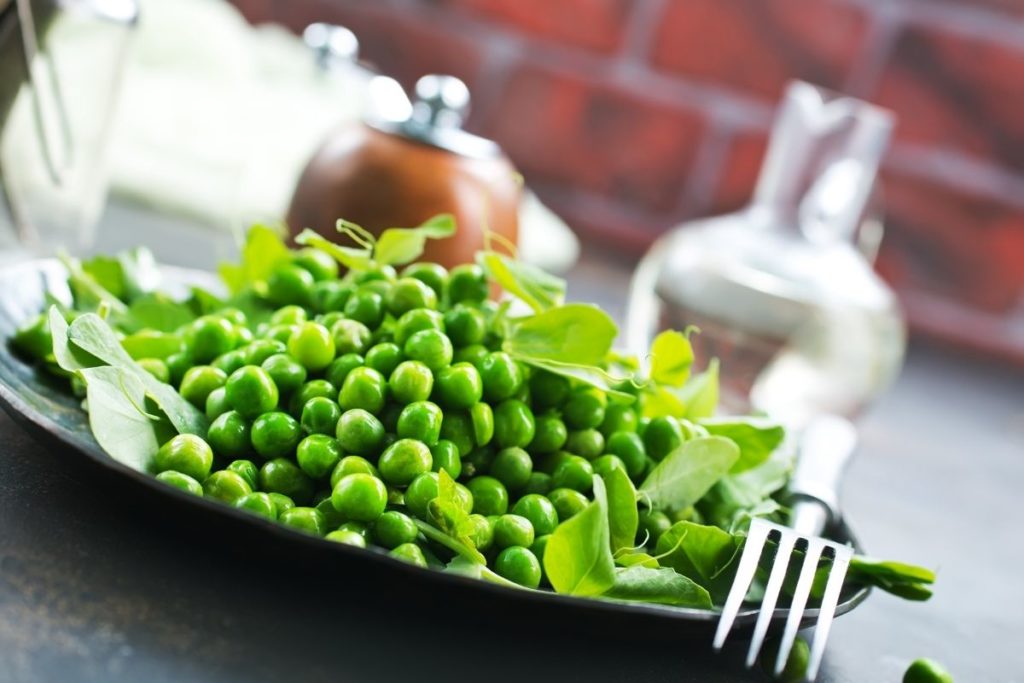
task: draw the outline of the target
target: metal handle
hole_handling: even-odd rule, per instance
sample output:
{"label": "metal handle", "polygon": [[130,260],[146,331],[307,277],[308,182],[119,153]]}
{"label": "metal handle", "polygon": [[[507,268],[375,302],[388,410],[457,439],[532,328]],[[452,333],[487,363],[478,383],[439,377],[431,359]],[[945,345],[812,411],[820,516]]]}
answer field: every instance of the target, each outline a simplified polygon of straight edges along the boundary
{"label": "metal handle", "polygon": [[800,534],[820,535],[827,526],[841,519],[838,497],[839,486],[846,467],[856,447],[857,437],[855,428],[847,419],[833,415],[823,415],[815,418],[806,426],[800,441],[798,460],[789,484],[792,512],[790,525]]}

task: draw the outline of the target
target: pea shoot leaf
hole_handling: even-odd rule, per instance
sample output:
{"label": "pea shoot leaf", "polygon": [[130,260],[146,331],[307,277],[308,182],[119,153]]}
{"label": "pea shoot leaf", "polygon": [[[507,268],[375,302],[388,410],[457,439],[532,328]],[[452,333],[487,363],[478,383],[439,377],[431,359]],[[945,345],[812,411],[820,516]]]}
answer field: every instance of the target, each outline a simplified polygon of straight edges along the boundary
{"label": "pea shoot leaf", "polygon": [[595,366],[566,363],[527,357],[522,357],[512,353],[513,357],[533,367],[551,372],[599,389],[611,396],[626,402],[631,402],[635,400],[635,396],[615,387],[627,380],[610,375],[607,371]]}
{"label": "pea shoot leaf", "polygon": [[592,305],[574,303],[553,308],[517,321],[504,345],[505,351],[518,357],[570,364],[599,366],[606,360],[617,333],[617,327],[607,313]]}
{"label": "pea shoot leaf", "polygon": [[625,470],[621,466],[612,468],[610,472],[603,478],[607,489],[608,507],[608,517],[611,548],[613,553],[625,548],[631,548],[634,544],[638,526],[638,514],[636,490]]}
{"label": "pea shoot leaf", "polygon": [[427,239],[446,239],[456,234],[456,224],[454,216],[446,213],[434,216],[416,228],[390,228],[383,231],[377,240],[373,253],[374,259],[377,263],[395,265],[412,262],[422,255]]}
{"label": "pea shoot leaf", "polygon": [[649,474],[638,489],[640,497],[649,501],[653,509],[668,511],[684,510],[699,501],[730,469],[739,457],[739,448],[730,440],[722,437],[712,436],[692,439],[685,442],[665,457]]}
{"label": "pea shoot leaf", "polygon": [[90,427],[95,438],[104,451],[114,459],[138,471],[147,472],[160,445],[157,438],[156,424],[159,420],[143,411],[146,400],[145,389],[140,379],[131,372],[111,366],[80,369],[80,374],[85,383]]}
{"label": "pea shoot leaf", "polygon": [[727,592],[732,579],[725,570],[730,566],[740,546],[739,540],[732,534],[715,526],[704,525],[689,521],[682,521],[676,523],[658,539],[656,551],[663,566],[670,567],[680,574],[689,578],[703,586],[716,596]]}
{"label": "pea shoot leaf", "polygon": [[122,331],[131,332],[147,329],[163,332],[172,332],[194,320],[195,316],[187,304],[177,302],[165,294],[157,293],[149,293],[141,296],[132,301],[127,310],[123,315],[117,317],[118,326]]}
{"label": "pea shoot leaf", "polygon": [[283,229],[257,224],[248,229],[239,264],[221,263],[217,269],[231,294],[239,293],[249,287],[263,283],[279,264],[290,259],[290,252],[282,239]]}
{"label": "pea shoot leaf", "polygon": [[573,595],[588,596],[601,595],[613,586],[615,581],[615,565],[610,549],[610,539],[607,508],[608,504],[604,485],[600,477],[594,476],[594,500],[583,510],[559,525],[548,540],[543,561],[545,572],[556,592]]}
{"label": "pea shoot leaf", "polygon": [[713,358],[704,372],[692,377],[678,390],[677,395],[685,409],[682,416],[693,421],[713,416],[719,399],[719,362],[717,358]]}
{"label": "pea shoot leaf", "polygon": [[492,251],[482,251],[477,254],[476,260],[492,280],[505,291],[521,300],[538,313],[563,305],[566,287],[565,281],[548,273],[541,269]]}
{"label": "pea shoot leaf", "polygon": [[296,238],[296,242],[301,245],[314,247],[328,254],[349,270],[365,270],[373,265],[372,248],[368,247],[348,247],[339,245],[323,237],[310,229],[304,229]]}
{"label": "pea shoot leaf", "polygon": [[709,592],[699,584],[669,568],[651,568],[639,565],[616,569],[614,585],[602,596],[613,599],[661,604],[700,609],[711,609],[713,605]]}
{"label": "pea shoot leaf", "polygon": [[471,535],[474,528],[468,514],[460,502],[456,483],[446,470],[442,469],[438,474],[438,495],[428,502],[427,511],[430,522],[444,534],[450,537],[466,549],[456,551],[474,561],[486,561],[475,548]]}
{"label": "pea shoot leaf", "polygon": [[736,474],[757,467],[766,461],[785,439],[785,429],[781,424],[767,417],[746,417],[706,418],[699,422],[709,433],[731,439],[740,449],[740,456],[730,472]]}
{"label": "pea shoot leaf", "polygon": [[650,353],[651,357],[650,378],[654,382],[677,388],[683,386],[689,376],[694,357],[692,346],[688,338],[689,329],[685,334],[674,330],[665,330],[656,337],[652,344]]}

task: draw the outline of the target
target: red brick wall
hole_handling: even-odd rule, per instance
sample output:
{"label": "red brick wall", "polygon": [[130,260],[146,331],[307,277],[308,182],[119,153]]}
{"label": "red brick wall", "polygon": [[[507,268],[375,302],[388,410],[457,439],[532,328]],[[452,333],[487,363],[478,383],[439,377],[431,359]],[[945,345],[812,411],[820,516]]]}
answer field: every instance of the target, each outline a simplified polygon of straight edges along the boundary
{"label": "red brick wall", "polygon": [[423,73],[447,72],[467,80],[475,96],[470,128],[499,140],[542,197],[588,239],[641,252],[660,232],[683,219],[737,208],[749,199],[774,107],[787,80],[800,78],[880,103],[895,110],[901,119],[884,171],[887,232],[878,268],[899,289],[915,329],[1024,362],[1024,0],[234,0],[252,22],[278,21],[297,31],[314,20],[348,25],[360,37],[364,57],[409,86]]}

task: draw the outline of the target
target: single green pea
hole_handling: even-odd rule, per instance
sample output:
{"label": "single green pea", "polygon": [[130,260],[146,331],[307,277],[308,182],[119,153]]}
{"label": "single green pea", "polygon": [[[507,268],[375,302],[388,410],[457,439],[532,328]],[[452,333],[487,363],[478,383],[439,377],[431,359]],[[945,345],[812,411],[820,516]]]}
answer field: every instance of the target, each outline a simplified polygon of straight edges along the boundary
{"label": "single green pea", "polygon": [[247,364],[245,350],[247,347],[237,348],[232,350],[219,356],[212,361],[211,365],[229,375],[239,368]]}
{"label": "single green pea", "polygon": [[[385,280],[374,280],[361,284],[356,291],[371,292],[381,297],[382,305],[382,309],[386,314],[386,301],[388,296],[395,283]],[[369,327],[375,327],[373,324]]]}
{"label": "single green pea", "polygon": [[247,454],[251,449],[250,424],[236,411],[228,411],[218,416],[211,424],[208,430],[207,437],[208,442],[215,452],[219,455],[227,457],[235,457]]}
{"label": "single green pea", "polygon": [[335,346],[336,354],[341,355],[352,353],[362,354],[370,345],[372,334],[369,328],[364,324],[356,320],[342,319],[333,324],[330,329]]}
{"label": "single green pea", "polygon": [[338,402],[344,410],[362,409],[375,414],[380,412],[384,406],[386,397],[386,382],[384,378],[378,371],[364,366],[352,370],[345,379],[338,397]]}
{"label": "single green pea", "polygon": [[269,493],[281,493],[293,500],[298,505],[302,505],[311,501],[314,491],[313,481],[293,462],[285,458],[275,458],[264,463],[259,472],[260,489]]}
{"label": "single green pea", "polygon": [[432,456],[428,447],[422,442],[406,438],[397,441],[386,449],[381,455],[378,464],[378,468],[384,481],[392,485],[399,486],[409,485],[418,475],[430,472],[432,464]]}
{"label": "single green pea", "polygon": [[621,431],[628,432],[636,432],[639,421],[639,417],[635,409],[632,405],[617,403],[613,403],[606,407],[604,420],[601,422],[600,430],[607,440],[613,433]]}
{"label": "single green pea", "polygon": [[211,366],[201,365],[190,368],[185,374],[179,387],[179,394],[195,406],[201,409],[205,407],[205,402],[212,391],[225,385],[227,377],[224,372]]}
{"label": "single green pea", "polygon": [[471,514],[468,518],[471,524],[468,535],[473,542],[475,548],[482,552],[486,552],[491,546],[493,542],[493,522],[487,517],[480,514]]}
{"label": "single green pea", "polygon": [[171,470],[167,470],[156,475],[156,478],[164,483],[192,494],[202,496],[203,492],[202,485],[192,477],[177,471]]}
{"label": "single green pea", "polygon": [[284,525],[308,534],[321,537],[325,535],[327,528],[326,522],[322,514],[314,508],[298,506],[285,511],[279,515],[279,521]]}
{"label": "single green pea", "polygon": [[445,413],[442,420],[441,438],[453,442],[459,451],[460,457],[465,458],[472,450],[474,446],[474,431],[472,421],[469,415],[463,412],[450,410]]}
{"label": "single green pea", "polygon": [[256,490],[258,487],[258,469],[252,461],[245,459],[235,459],[225,469],[229,471],[233,471],[244,479],[251,489]]}
{"label": "single green pea", "polygon": [[154,466],[157,472],[172,470],[185,474],[199,481],[205,480],[209,475],[213,460],[213,452],[208,443],[198,436],[189,434],[180,434],[175,436],[159,448],[154,459]]}
{"label": "single green pea", "polygon": [[415,333],[406,340],[403,350],[406,357],[412,360],[420,361],[435,373],[450,365],[453,357],[454,350],[450,340],[443,332],[435,329],[426,329]]}
{"label": "single green pea", "polygon": [[541,535],[553,533],[559,522],[557,511],[553,503],[543,495],[537,494],[527,494],[520,498],[512,508],[513,513],[529,520],[537,534]]}
{"label": "single green pea", "polygon": [[316,248],[308,247],[296,251],[292,256],[292,262],[310,273],[317,282],[332,280],[338,276],[339,270],[337,261],[330,255]]}
{"label": "single green pea", "polygon": [[428,503],[437,497],[439,488],[438,481],[438,475],[433,472],[418,475],[409,485],[405,492],[405,505],[414,516],[420,519],[427,520]]}
{"label": "single green pea", "polygon": [[313,302],[313,291],[315,280],[310,272],[300,267],[289,264],[279,266],[273,270],[267,279],[267,297],[275,306],[295,305],[305,307],[311,306]]}
{"label": "single green pea", "polygon": [[251,429],[250,436],[252,445],[257,454],[267,459],[275,458],[290,455],[294,452],[302,436],[301,426],[295,419],[286,413],[280,412],[268,412],[261,415],[254,420]]}
{"label": "single green pea", "polygon": [[402,361],[390,375],[389,384],[390,394],[395,401],[404,404],[427,400],[432,393],[434,382],[434,376],[430,369],[420,361]]}
{"label": "single green pea", "polygon": [[319,397],[329,398],[335,400],[338,396],[338,390],[335,385],[324,379],[314,379],[306,382],[293,393],[289,403],[289,411],[295,418],[301,418],[301,414],[302,410],[308,402],[314,398]]}
{"label": "single green pea", "polygon": [[535,417],[535,432],[533,440],[529,444],[528,448],[531,453],[542,454],[554,453],[561,449],[565,446],[568,436],[567,428],[564,423],[557,415],[547,414]]}
{"label": "single green pea", "polygon": [[555,470],[563,461],[572,456],[572,454],[566,451],[557,451],[554,453],[543,455],[535,460],[534,469],[552,475]]}
{"label": "single green pea", "polygon": [[411,543],[415,541],[419,532],[415,522],[406,514],[396,511],[385,511],[373,523],[372,532],[375,543],[387,549],[393,549],[405,543]]}
{"label": "single green pea", "polygon": [[322,515],[326,525],[326,529],[336,529],[347,520],[334,508],[331,498],[332,490],[321,490],[316,493],[313,499],[315,502],[314,508]]}
{"label": "single green pea", "polygon": [[167,357],[166,362],[170,375],[169,383],[176,386],[180,384],[185,374],[193,365],[193,361],[191,355],[186,352],[179,352],[171,355]]}
{"label": "single green pea", "polygon": [[495,571],[501,576],[517,584],[533,589],[539,586],[542,574],[540,562],[533,552],[527,548],[519,546],[509,546],[500,552],[495,561]]}
{"label": "single green pea", "polygon": [[324,369],[335,359],[335,345],[333,337],[326,327],[315,322],[307,322],[298,326],[292,333],[288,341],[288,351],[292,357],[310,372],[317,372]]}
{"label": "single green pea", "polygon": [[263,330],[260,336],[262,340],[273,341],[282,344],[286,347],[288,341],[293,333],[298,327],[298,325],[290,325],[280,324],[278,325],[272,325]]}
{"label": "single green pea", "polygon": [[495,427],[494,438],[499,448],[518,447],[525,447],[533,440],[535,433],[535,423],[533,413],[525,403],[516,399],[507,399],[498,405],[494,415]]}
{"label": "single green pea", "polygon": [[365,365],[379,372],[383,377],[389,377],[403,360],[401,349],[395,344],[391,342],[382,342],[375,345],[368,350],[365,357]]}
{"label": "single green pea", "polygon": [[403,348],[410,338],[418,332],[426,330],[435,330],[444,332],[445,326],[442,314],[437,311],[422,308],[408,311],[397,319],[394,329],[394,342]]}
{"label": "single green pea", "polygon": [[432,456],[432,472],[438,472],[444,468],[453,479],[458,479],[462,471],[461,457],[457,447],[453,442],[442,439],[430,447]]}
{"label": "single green pea", "polygon": [[559,520],[563,522],[569,519],[586,508],[589,502],[585,495],[575,490],[564,488],[554,488],[548,495],[549,499],[555,507],[558,515]]}
{"label": "single green pea", "polygon": [[[799,683],[804,681],[809,660],[810,650],[807,641],[798,636],[794,641],[782,673],[776,677],[772,675],[774,671],[780,643],[779,638],[770,638],[761,651],[760,664],[765,673],[779,683]],[[909,683],[952,683],[951,679],[942,679],[926,678],[919,681],[915,679]],[[904,682],[906,683],[908,678],[904,677]]]}
{"label": "single green pea", "polygon": [[368,287],[361,287],[350,295],[345,305],[344,312],[348,318],[363,324],[369,329],[373,329],[380,325],[384,315],[384,299],[381,294]]}
{"label": "single green pea", "polygon": [[347,353],[333,360],[324,373],[325,379],[338,388],[343,385],[345,379],[352,370],[365,364],[364,357],[356,353]]}
{"label": "single green pea", "polygon": [[521,367],[511,356],[503,352],[492,352],[483,359],[481,373],[483,380],[484,394],[490,402],[498,402],[515,396],[523,386],[524,376]]}
{"label": "single green pea", "polygon": [[584,493],[590,491],[593,483],[593,467],[587,460],[579,456],[572,455],[565,459],[557,466],[552,474],[552,484],[557,488],[567,488]]}
{"label": "single green pea", "polygon": [[457,349],[453,357],[453,362],[460,363],[468,363],[476,367],[479,372],[483,366],[483,361],[492,351],[482,344],[474,344]]}
{"label": "single green pea", "polygon": [[299,443],[296,453],[296,459],[300,469],[313,479],[322,479],[332,472],[341,459],[342,451],[337,441],[330,436],[318,433],[309,435]]}
{"label": "single green pea", "polygon": [[484,341],[487,328],[486,320],[481,310],[462,304],[457,304],[444,314],[445,329],[454,346],[459,348],[476,344],[480,344]]}
{"label": "single green pea", "polygon": [[646,454],[657,462],[662,460],[666,456],[682,444],[683,440],[682,432],[678,422],[675,418],[668,416],[652,418],[644,431],[643,440]]}
{"label": "single green pea", "polygon": [[591,428],[592,429],[577,430],[569,433],[565,446],[565,450],[585,458],[591,460],[599,456],[604,452],[605,446],[605,438],[599,430]]}
{"label": "single green pea", "polygon": [[592,461],[592,466],[595,474],[605,477],[609,475],[615,469],[620,469],[629,476],[625,465],[619,457],[614,455],[604,455],[597,458]]}
{"label": "single green pea", "polygon": [[268,492],[267,494],[273,502],[278,515],[284,511],[295,507],[294,501],[287,495],[277,492]]}
{"label": "single green pea", "polygon": [[383,482],[373,475],[364,473],[352,473],[341,478],[333,489],[331,499],[334,508],[346,519],[365,522],[372,522],[383,513],[387,503],[387,490]]}
{"label": "single green pea", "polygon": [[493,411],[489,404],[481,402],[475,404],[471,407],[469,412],[473,430],[473,437],[476,445],[481,447],[486,446],[492,441],[495,431],[495,423]]}
{"label": "single green pea", "polygon": [[[903,683],[953,683],[953,679],[950,673],[940,664],[932,659],[920,658],[910,664],[902,679]],[[806,667],[806,661],[808,657],[808,650],[806,642],[804,642],[804,671]],[[787,662],[787,671],[789,668],[789,662]]]}
{"label": "single green pea", "polygon": [[395,558],[425,569],[428,565],[422,549],[414,543],[405,543],[395,548],[389,552],[390,556]]}
{"label": "single green pea", "polygon": [[308,317],[306,310],[303,306],[296,304],[292,304],[282,306],[272,313],[269,322],[272,325],[286,325],[293,326],[300,325],[307,321]]}
{"label": "single green pea", "polygon": [[262,362],[261,367],[268,374],[280,393],[287,394],[299,389],[307,379],[307,370],[303,365],[295,361],[291,356],[282,353],[272,355]]}
{"label": "single green pea", "polygon": [[235,507],[246,511],[272,520],[276,520],[278,516],[277,510],[274,502],[270,495],[262,492],[253,492],[238,498],[234,503]]}
{"label": "single green pea", "polygon": [[232,350],[237,342],[237,334],[234,326],[229,320],[216,316],[209,315],[198,318],[186,328],[184,336],[186,345],[194,361],[198,363],[207,363],[219,356]]}
{"label": "single green pea", "polygon": [[410,310],[423,308],[430,309],[436,309],[438,304],[438,297],[436,293],[430,286],[418,279],[409,277],[404,277],[397,280],[389,290],[386,301],[388,311],[397,318]]}
{"label": "single green pea", "polygon": [[358,284],[362,284],[379,280],[387,282],[394,281],[397,276],[395,268],[390,265],[372,264],[367,267],[354,273],[354,281]]}
{"label": "single green pea", "polygon": [[502,515],[507,512],[509,503],[509,496],[506,488],[502,482],[492,476],[476,476],[466,484],[473,497],[473,512],[484,515]]}
{"label": "single green pea", "polygon": [[637,542],[642,543],[646,541],[649,546],[654,547],[661,536],[664,533],[672,526],[672,522],[668,515],[661,511],[650,511],[641,509],[639,513],[639,520],[637,536]]}
{"label": "single green pea", "polygon": [[448,277],[448,273],[447,269],[437,263],[422,262],[410,264],[401,273],[402,277],[409,277],[419,280],[430,287],[434,292],[438,299],[443,296]]}
{"label": "single green pea", "polygon": [[340,479],[348,474],[359,473],[364,473],[373,475],[379,479],[379,473],[374,465],[369,461],[361,456],[353,455],[348,455],[341,458],[332,470],[330,478],[330,484],[332,491]]}
{"label": "single green pea", "polygon": [[647,459],[642,439],[638,434],[631,432],[619,431],[612,434],[608,439],[606,445],[607,452],[620,458],[625,466],[630,478],[636,480],[643,474]]}
{"label": "single green pea", "polygon": [[[335,280],[323,280],[315,283],[313,293],[313,308],[321,314],[340,313],[344,310],[345,305],[355,288],[348,284]],[[326,326],[331,327],[324,321],[320,321]]]}
{"label": "single green pea", "polygon": [[415,439],[421,441],[428,446],[434,445],[439,441],[443,415],[441,409],[435,404],[428,401],[407,404],[402,410],[398,418],[396,432],[398,437],[404,439]]}
{"label": "single green pea", "polygon": [[543,472],[533,471],[522,490],[524,494],[537,494],[546,495],[552,490],[551,476]]}
{"label": "single green pea", "polygon": [[257,366],[245,366],[230,374],[225,384],[228,405],[244,417],[251,419],[273,410],[277,407],[279,396],[278,388],[265,370]]}
{"label": "single green pea", "polygon": [[478,303],[488,298],[489,288],[484,271],[478,264],[462,264],[452,269],[449,274],[447,286],[447,298],[453,304],[463,302]]}
{"label": "single green pea", "polygon": [[436,377],[435,392],[437,400],[447,408],[462,409],[467,409],[479,402],[483,396],[483,386],[480,374],[474,366],[468,363],[457,363],[439,370]]}
{"label": "single green pea", "polygon": [[142,358],[137,361],[140,367],[151,375],[160,382],[165,383],[169,383],[170,379],[170,371],[167,365],[163,360],[156,358]]}
{"label": "single green pea", "polygon": [[272,356],[286,353],[287,347],[285,343],[272,339],[259,339],[252,342],[239,350],[245,365],[254,365],[259,366]]}
{"label": "single green pea", "polygon": [[563,419],[568,427],[575,430],[589,429],[598,427],[605,418],[605,401],[594,391],[584,390],[573,393],[563,407]]}
{"label": "single green pea", "polygon": [[203,483],[203,490],[206,497],[214,499],[233,506],[237,500],[251,493],[252,489],[245,480],[238,473],[227,470],[221,470],[211,474]]}
{"label": "single green pea", "polygon": [[325,538],[330,541],[366,549],[367,543],[364,537],[357,532],[349,530],[338,529],[327,534]]}
{"label": "single green pea", "polygon": [[534,406],[538,409],[557,408],[562,406],[568,399],[571,392],[568,380],[561,376],[545,371],[536,371],[529,380],[530,392]]}
{"label": "single green pea", "polygon": [[238,326],[243,326],[248,324],[248,317],[242,310],[236,307],[231,306],[221,308],[215,312],[215,314],[228,320]]}
{"label": "single green pea", "polygon": [[371,535],[369,526],[366,522],[353,521],[349,521],[342,524],[338,527],[338,530],[343,531],[350,531],[359,534],[364,540],[369,541]]}
{"label": "single green pea", "polygon": [[355,408],[343,413],[337,424],[336,437],[344,452],[365,456],[376,456],[380,451],[385,432],[384,427],[380,420],[366,410]]}
{"label": "single green pea", "polygon": [[227,395],[226,388],[222,386],[215,389],[208,394],[205,404],[205,414],[208,420],[214,420],[222,414],[230,411],[231,409],[227,401]]}
{"label": "single green pea", "polygon": [[247,327],[245,326],[235,325],[236,338],[236,348],[251,343],[255,337],[252,331]]}
{"label": "single green pea", "polygon": [[498,549],[502,549],[514,546],[522,546],[527,548],[534,542],[535,530],[527,518],[514,514],[503,514],[494,522],[494,544]]}
{"label": "single green pea", "polygon": [[497,453],[489,468],[489,473],[504,484],[507,489],[514,491],[520,490],[528,483],[533,467],[533,461],[529,454],[521,448],[512,447],[504,449]]}
{"label": "single green pea", "polygon": [[329,435],[333,436],[336,432],[338,422],[342,414],[341,408],[336,401],[326,397],[314,397],[308,401],[302,410],[300,421],[301,426],[308,434]]}

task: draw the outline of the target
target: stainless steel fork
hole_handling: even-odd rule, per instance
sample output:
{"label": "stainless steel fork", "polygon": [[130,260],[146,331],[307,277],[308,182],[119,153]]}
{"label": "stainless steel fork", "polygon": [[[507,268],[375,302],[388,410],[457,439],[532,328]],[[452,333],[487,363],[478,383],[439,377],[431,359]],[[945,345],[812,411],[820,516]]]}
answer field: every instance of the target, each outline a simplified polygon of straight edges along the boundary
{"label": "stainless steel fork", "polygon": [[776,677],[784,669],[803,618],[818,564],[823,556],[832,560],[818,615],[805,680],[814,681],[820,666],[842,586],[853,552],[850,547],[822,538],[821,534],[830,524],[839,520],[838,489],[843,472],[856,446],[856,432],[851,423],[843,418],[829,415],[814,418],[806,427],[799,444],[798,461],[790,483],[792,514],[789,528],[757,518],[752,521],[734,580],[719,621],[714,640],[715,650],[721,649],[747,594],[763,550],[770,539],[778,543],[745,663],[749,669],[756,661],[771,623],[793,550],[798,549],[804,552],[803,563],[788,613],[774,668]]}

